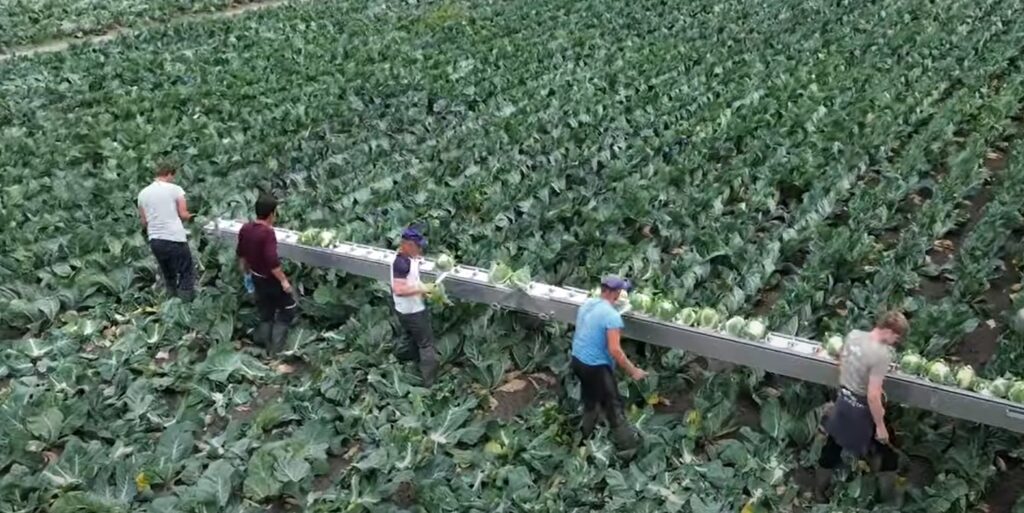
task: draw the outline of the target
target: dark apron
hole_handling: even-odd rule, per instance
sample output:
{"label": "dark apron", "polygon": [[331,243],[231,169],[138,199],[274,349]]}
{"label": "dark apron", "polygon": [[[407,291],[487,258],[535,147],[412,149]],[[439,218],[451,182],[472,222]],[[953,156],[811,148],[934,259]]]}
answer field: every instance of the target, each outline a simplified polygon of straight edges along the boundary
{"label": "dark apron", "polygon": [[857,457],[864,457],[870,450],[874,436],[874,421],[865,397],[854,394],[845,388],[841,388],[832,413],[825,421],[824,427],[827,433],[846,451]]}

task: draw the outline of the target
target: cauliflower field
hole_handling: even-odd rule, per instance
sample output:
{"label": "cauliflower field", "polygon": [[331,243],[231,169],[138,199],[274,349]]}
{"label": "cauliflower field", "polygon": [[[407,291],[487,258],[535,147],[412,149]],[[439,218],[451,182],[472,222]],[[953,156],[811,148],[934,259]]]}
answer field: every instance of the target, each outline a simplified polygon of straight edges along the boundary
{"label": "cauliflower field", "polygon": [[[815,433],[829,390],[744,369],[716,373],[699,357],[647,350],[637,360],[652,376],[642,384],[620,383],[645,444],[632,463],[618,460],[603,432],[581,445],[577,436],[578,391],[566,361],[571,328],[481,306],[457,303],[434,312],[444,374],[430,393],[390,353],[397,334],[383,285],[321,269],[286,267],[302,296],[302,313],[282,364],[247,344],[254,314],[230,250],[194,234],[203,290],[193,305],[162,301],[152,257],[140,233],[133,200],[160,159],[181,162],[179,181],[201,218],[247,217],[260,187],[282,197],[280,225],[298,230],[329,229],[343,239],[385,247],[407,222],[426,224],[432,247],[474,266],[499,261],[549,283],[591,288],[604,272],[627,274],[656,300],[765,321],[768,329],[821,339],[865,325],[885,306],[901,306],[912,316],[907,351],[950,363],[941,379],[959,380],[958,364],[969,364],[984,380],[1024,374],[1024,325],[1018,313],[1024,179],[1018,121],[1024,94],[1024,1],[743,1],[408,2],[296,1],[229,19],[197,19],[146,28],[107,43],[0,61],[0,398],[0,511],[625,511],[851,511],[872,509],[873,480],[856,466],[842,475],[831,505],[812,505],[804,487],[822,442]],[[1012,511],[1023,482],[1019,435],[893,406],[892,420],[908,496],[903,512]],[[28,15],[3,18],[0,46],[57,35]],[[162,19],[166,1],[132,7],[144,18]],[[74,3],[53,2],[44,19],[61,19]]]}

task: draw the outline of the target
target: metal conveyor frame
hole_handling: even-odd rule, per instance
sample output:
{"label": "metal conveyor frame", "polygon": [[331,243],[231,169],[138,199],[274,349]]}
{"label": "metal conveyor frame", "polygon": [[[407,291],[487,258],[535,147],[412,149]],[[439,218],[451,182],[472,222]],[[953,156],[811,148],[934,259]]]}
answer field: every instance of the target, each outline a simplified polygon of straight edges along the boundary
{"label": "metal conveyor frame", "polygon": [[[775,333],[769,334],[767,342],[751,341],[732,337],[725,334],[681,325],[627,312],[624,316],[626,337],[660,346],[687,351],[709,358],[760,369],[773,373],[835,387],[838,370],[834,360],[821,354],[818,342]],[[1024,407],[1005,400],[938,384],[895,371],[886,378],[885,389],[888,400],[954,417],[1024,433]],[[491,284],[486,270],[461,265],[455,267],[446,278],[445,287],[448,294],[466,301],[488,304],[533,314],[545,319],[574,324],[578,307],[589,295],[583,290],[533,282],[525,292]],[[352,274],[387,282],[394,251],[351,243],[338,243],[330,249],[301,245],[298,232],[276,228],[279,253],[281,257],[312,266],[338,269]],[[217,220],[207,224],[203,230],[217,238],[234,243],[242,222]],[[433,262],[428,260],[421,267],[422,274],[437,277]]]}

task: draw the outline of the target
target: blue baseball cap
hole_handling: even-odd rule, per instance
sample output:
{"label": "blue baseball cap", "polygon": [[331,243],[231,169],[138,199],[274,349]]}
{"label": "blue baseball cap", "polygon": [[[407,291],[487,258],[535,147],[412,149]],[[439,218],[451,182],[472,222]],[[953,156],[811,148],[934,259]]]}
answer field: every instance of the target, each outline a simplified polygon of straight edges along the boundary
{"label": "blue baseball cap", "polygon": [[418,229],[411,227],[404,229],[401,235],[401,239],[404,240],[410,241],[414,243],[421,248],[427,247],[427,240]]}
{"label": "blue baseball cap", "polygon": [[616,275],[608,275],[601,279],[601,286],[608,289],[615,290],[623,290],[628,291],[632,290],[632,286],[631,282]]}

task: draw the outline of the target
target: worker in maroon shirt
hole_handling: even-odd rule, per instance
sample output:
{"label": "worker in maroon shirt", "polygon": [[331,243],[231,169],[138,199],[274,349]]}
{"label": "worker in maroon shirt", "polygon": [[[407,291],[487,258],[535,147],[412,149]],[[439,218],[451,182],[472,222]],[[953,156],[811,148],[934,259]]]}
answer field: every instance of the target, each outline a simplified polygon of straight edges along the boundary
{"label": "worker in maroon shirt", "polygon": [[297,302],[294,297],[292,287],[282,269],[277,252],[277,242],[273,224],[276,218],[277,199],[267,194],[262,194],[255,203],[256,219],[245,224],[239,232],[236,253],[244,273],[252,273],[255,296],[260,322],[254,334],[254,341],[265,348],[271,353],[276,353],[284,347],[291,324],[297,312]]}

